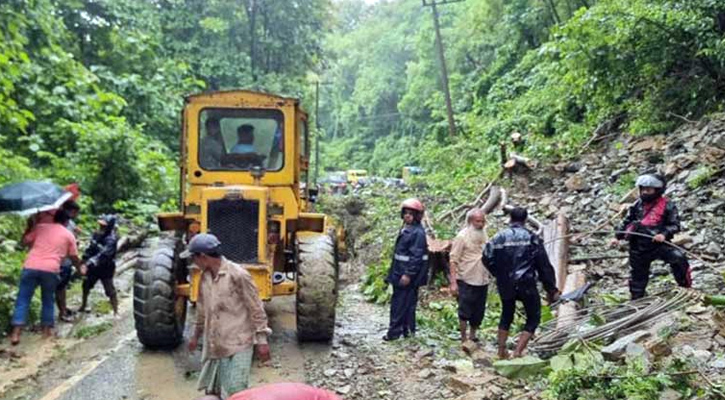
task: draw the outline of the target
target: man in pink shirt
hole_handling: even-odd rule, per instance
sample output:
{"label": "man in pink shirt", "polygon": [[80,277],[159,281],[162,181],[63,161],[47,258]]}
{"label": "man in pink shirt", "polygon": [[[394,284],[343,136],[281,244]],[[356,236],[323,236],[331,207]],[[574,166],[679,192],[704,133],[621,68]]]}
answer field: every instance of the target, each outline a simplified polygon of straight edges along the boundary
{"label": "man in pink shirt", "polygon": [[54,323],[54,295],[60,279],[59,275],[61,262],[67,256],[80,271],[85,275],[85,267],[78,256],[75,237],[65,227],[70,215],[64,210],[57,210],[51,221],[48,213],[44,213],[30,220],[23,239],[24,243],[30,247],[21,276],[12,322],[13,327],[10,339],[13,345],[19,344],[21,329],[26,323],[27,316],[31,301],[36,288],[40,285],[42,302],[41,315],[41,321],[44,337],[51,337]]}

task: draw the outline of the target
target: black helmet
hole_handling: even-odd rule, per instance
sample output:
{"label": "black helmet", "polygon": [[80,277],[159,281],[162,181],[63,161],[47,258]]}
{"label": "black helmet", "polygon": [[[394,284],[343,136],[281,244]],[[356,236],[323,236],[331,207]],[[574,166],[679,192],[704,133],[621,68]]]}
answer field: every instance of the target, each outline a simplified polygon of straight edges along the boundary
{"label": "black helmet", "polygon": [[110,232],[114,229],[117,222],[117,218],[115,215],[111,214],[102,214],[98,219],[98,223],[104,226],[104,231],[106,232]]}

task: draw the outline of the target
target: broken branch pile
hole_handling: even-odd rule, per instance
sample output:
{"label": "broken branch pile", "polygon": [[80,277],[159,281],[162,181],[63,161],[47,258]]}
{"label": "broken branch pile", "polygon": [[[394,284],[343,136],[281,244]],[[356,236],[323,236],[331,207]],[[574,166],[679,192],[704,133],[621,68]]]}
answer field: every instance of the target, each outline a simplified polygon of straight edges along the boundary
{"label": "broken branch pile", "polygon": [[605,306],[599,305],[589,308],[577,310],[566,317],[550,321],[542,326],[540,335],[533,341],[532,350],[543,353],[556,352],[571,340],[576,339],[591,341],[602,339],[609,339],[624,333],[631,332],[653,323],[671,313],[703,300],[703,295],[693,290],[680,289],[670,290],[624,304],[615,306]]}

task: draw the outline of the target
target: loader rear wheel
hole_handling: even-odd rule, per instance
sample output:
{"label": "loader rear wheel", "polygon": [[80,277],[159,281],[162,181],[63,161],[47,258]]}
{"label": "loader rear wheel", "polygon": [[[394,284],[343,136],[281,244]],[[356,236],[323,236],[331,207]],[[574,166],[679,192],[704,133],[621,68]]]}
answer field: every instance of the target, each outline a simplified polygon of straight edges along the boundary
{"label": "loader rear wheel", "polygon": [[177,296],[176,289],[178,277],[185,275],[180,272],[183,266],[178,257],[182,245],[180,239],[173,237],[159,239],[158,244],[149,257],[143,260],[136,272],[134,278],[134,313],[135,325],[139,341],[145,346],[151,348],[173,348],[179,345],[183,339],[187,302],[185,297]]}
{"label": "loader rear wheel", "polygon": [[335,323],[335,313],[338,291],[338,263],[334,238],[330,235],[316,232],[298,232],[297,237],[297,245],[298,257],[296,313],[297,317],[297,335],[299,341],[328,341],[333,338]]}

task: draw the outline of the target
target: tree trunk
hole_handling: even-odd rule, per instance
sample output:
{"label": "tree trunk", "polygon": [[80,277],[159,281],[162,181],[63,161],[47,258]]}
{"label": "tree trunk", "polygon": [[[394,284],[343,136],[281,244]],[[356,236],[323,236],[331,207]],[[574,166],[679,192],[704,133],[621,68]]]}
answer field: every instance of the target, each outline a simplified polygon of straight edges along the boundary
{"label": "tree trunk", "polygon": [[563,292],[568,272],[569,250],[569,242],[568,238],[569,226],[569,221],[563,213],[559,213],[555,221],[554,219],[544,226],[543,238],[548,257],[555,270],[557,286],[558,289]]}
{"label": "tree trunk", "polygon": [[557,25],[561,24],[561,20],[558,13],[556,9],[556,5],[553,0],[547,0],[554,20]]}
{"label": "tree trunk", "polygon": [[[565,327],[572,317],[576,316],[576,303],[567,301],[563,303],[559,306],[557,318],[557,329]],[[577,271],[567,276],[562,293],[568,293],[580,289],[586,284],[586,277],[584,273],[580,271]]]}
{"label": "tree trunk", "polygon": [[725,34],[725,12],[719,12],[716,18],[718,25],[718,30],[721,35]]}

